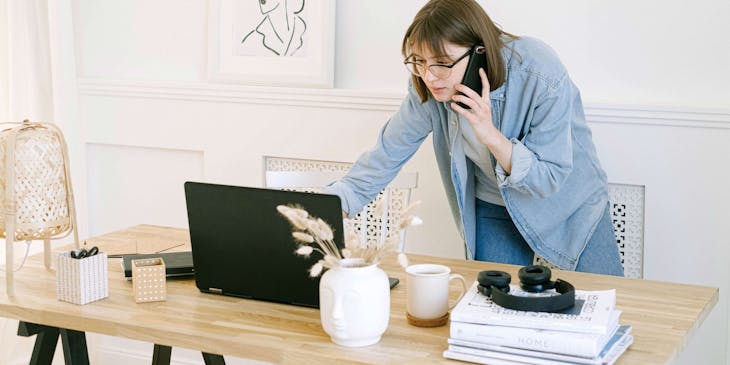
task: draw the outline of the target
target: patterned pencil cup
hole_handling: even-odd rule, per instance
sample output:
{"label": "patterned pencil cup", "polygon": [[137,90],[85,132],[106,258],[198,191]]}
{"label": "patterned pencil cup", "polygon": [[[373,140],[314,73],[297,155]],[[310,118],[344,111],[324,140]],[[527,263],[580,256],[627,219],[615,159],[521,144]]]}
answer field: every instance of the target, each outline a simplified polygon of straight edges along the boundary
{"label": "patterned pencil cup", "polygon": [[166,272],[164,260],[161,258],[151,258],[147,259],[131,260],[132,268],[133,294],[136,302],[139,303],[161,301],[166,301]]}
{"label": "patterned pencil cup", "polygon": [[57,296],[59,300],[81,305],[109,297],[108,282],[108,274],[107,253],[101,253],[80,259],[71,258],[69,251],[59,254],[56,272],[57,284]]}

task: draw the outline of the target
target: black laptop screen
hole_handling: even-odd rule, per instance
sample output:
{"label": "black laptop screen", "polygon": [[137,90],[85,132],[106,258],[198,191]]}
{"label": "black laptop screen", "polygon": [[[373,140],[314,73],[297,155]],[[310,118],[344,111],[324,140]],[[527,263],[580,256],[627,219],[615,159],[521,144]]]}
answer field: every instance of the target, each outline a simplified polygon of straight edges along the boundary
{"label": "black laptop screen", "polygon": [[337,196],[331,195],[191,182],[185,182],[185,189],[189,228],[195,269],[196,286],[202,291],[276,302],[315,307],[319,306],[319,278],[309,277],[309,268],[322,257],[316,253],[307,259],[294,253],[298,246],[292,237],[292,228],[286,219],[277,212],[276,207],[282,204],[297,204],[313,215],[322,218],[333,228],[336,244],[343,245],[342,213],[340,200]]}

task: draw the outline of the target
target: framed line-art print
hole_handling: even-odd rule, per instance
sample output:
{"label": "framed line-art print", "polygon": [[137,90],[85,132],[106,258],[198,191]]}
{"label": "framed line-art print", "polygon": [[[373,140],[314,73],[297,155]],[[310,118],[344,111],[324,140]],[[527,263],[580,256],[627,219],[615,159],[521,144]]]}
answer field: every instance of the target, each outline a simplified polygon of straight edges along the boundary
{"label": "framed line-art print", "polygon": [[333,87],[334,67],[335,0],[209,0],[208,11],[208,76],[211,81],[240,83],[250,85],[302,87]]}

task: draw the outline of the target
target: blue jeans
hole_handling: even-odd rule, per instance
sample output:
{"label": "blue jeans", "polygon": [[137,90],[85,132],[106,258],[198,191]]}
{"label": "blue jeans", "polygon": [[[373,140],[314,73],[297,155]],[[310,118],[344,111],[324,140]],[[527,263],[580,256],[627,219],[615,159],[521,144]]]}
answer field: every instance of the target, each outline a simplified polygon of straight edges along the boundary
{"label": "blue jeans", "polygon": [[[476,247],[475,260],[520,265],[532,265],[534,253],[515,226],[505,207],[482,201],[477,198],[476,207]],[[606,209],[587,245],[579,258],[576,271],[623,276],[623,269],[611,220],[609,206],[607,205]]]}

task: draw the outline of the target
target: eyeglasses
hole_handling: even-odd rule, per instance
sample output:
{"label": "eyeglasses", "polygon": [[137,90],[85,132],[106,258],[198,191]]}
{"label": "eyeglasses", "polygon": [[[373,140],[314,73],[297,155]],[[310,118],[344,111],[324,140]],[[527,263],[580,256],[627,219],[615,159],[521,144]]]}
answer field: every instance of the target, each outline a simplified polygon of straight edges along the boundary
{"label": "eyeglasses", "polygon": [[465,52],[465,53],[450,64],[441,64],[439,63],[428,65],[422,62],[417,62],[412,60],[413,56],[408,57],[404,62],[407,69],[414,75],[418,77],[425,77],[427,69],[434,76],[441,79],[448,78],[450,75],[453,67],[470,54],[473,48],[473,47]]}

